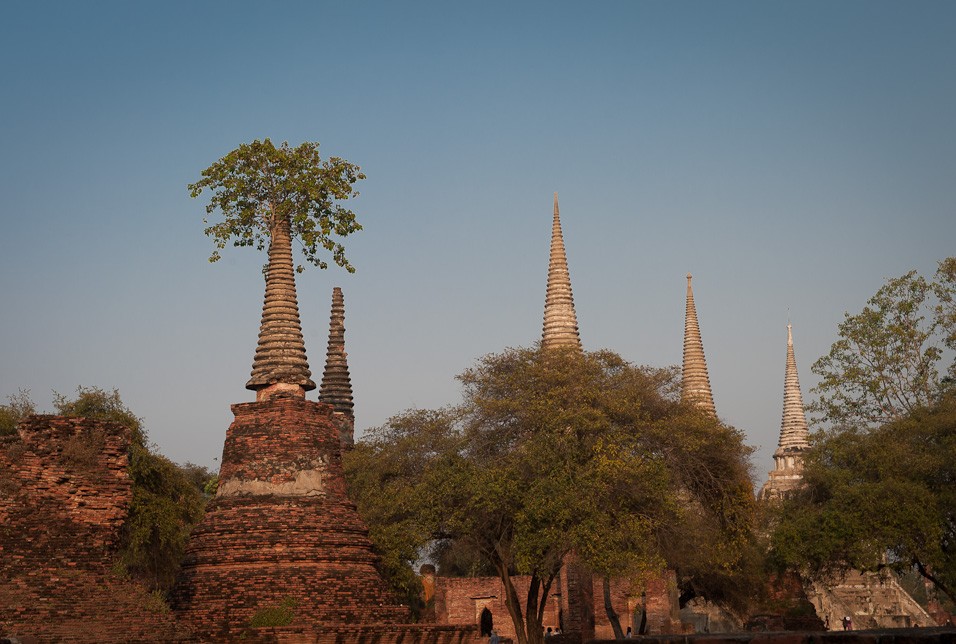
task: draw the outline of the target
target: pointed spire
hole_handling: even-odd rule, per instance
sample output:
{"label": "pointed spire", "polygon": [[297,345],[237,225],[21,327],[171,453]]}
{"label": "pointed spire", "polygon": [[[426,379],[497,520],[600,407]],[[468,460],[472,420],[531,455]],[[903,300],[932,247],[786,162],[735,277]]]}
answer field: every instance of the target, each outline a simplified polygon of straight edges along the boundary
{"label": "pointed spire", "polygon": [[354,406],[345,346],[345,329],[344,322],[345,314],[343,294],[341,288],[335,287],[333,292],[327,353],[325,368],[320,388],[319,401],[331,405],[336,413],[342,414],[350,418],[354,418],[353,410]]}
{"label": "pointed spire", "polygon": [[580,350],[581,346],[566,255],[560,221],[557,192],[555,192],[549,266],[542,338],[542,348],[547,349],[551,348],[568,347]]}
{"label": "pointed spire", "polygon": [[792,326],[788,323],[787,328],[788,332],[787,353],[784,389],[784,401],[779,444],[779,450],[784,450],[796,448],[803,449],[809,447],[809,434],[799,382],[793,345]]}
{"label": "pointed spire", "polygon": [[693,276],[688,272],[687,279],[685,325],[683,355],[682,382],[681,400],[687,402],[691,402],[704,411],[716,416],[716,414],[699,327],[691,282]]}
{"label": "pointed spire", "polygon": [[274,224],[269,249],[269,261],[266,273],[266,286],[260,331],[250,380],[246,383],[246,388],[257,392],[257,400],[265,400],[280,391],[303,397],[305,392],[316,388],[311,378],[301,327],[297,300],[292,258],[290,221],[286,218]]}
{"label": "pointed spire", "polygon": [[319,401],[333,407],[333,418],[338,428],[341,445],[346,450],[354,445],[354,403],[345,348],[345,328],[344,321],[345,315],[344,300],[341,288],[335,286],[333,290],[326,364],[320,388]]}
{"label": "pointed spire", "polygon": [[757,497],[762,500],[772,500],[785,497],[801,486],[803,478],[803,454],[809,447],[809,434],[798,377],[793,345],[792,328],[789,322],[787,326],[788,331],[787,354],[784,387],[784,401],[779,443],[774,455],[774,469],[769,473],[769,477]]}

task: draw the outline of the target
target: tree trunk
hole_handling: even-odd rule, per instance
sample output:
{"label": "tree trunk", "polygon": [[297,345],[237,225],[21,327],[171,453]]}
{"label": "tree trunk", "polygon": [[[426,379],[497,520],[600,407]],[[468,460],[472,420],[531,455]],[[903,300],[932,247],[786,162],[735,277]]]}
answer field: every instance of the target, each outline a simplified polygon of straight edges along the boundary
{"label": "tree trunk", "polygon": [[532,576],[528,591],[526,611],[525,619],[527,628],[528,640],[529,644],[536,644],[542,642],[544,638],[543,619],[543,611],[547,598],[547,593],[550,586],[550,582],[542,584],[542,579],[536,574]]}
{"label": "tree trunk", "polygon": [[604,605],[607,616],[614,632],[615,639],[624,639],[624,634],[620,624],[619,617],[615,611],[611,599],[610,581],[608,576],[603,576],[603,591]]}
{"label": "tree trunk", "polygon": [[515,629],[518,644],[544,644],[544,632],[542,626],[542,606],[546,599],[546,594],[551,584],[550,580],[544,584],[545,596],[541,594],[542,580],[536,575],[532,575],[527,597],[526,610],[523,615],[518,595],[506,566],[497,563],[496,567],[505,590],[505,603]]}
{"label": "tree trunk", "polygon": [[[557,571],[551,573],[547,579],[542,582],[541,591],[541,600],[538,605],[537,616],[537,622],[539,626],[543,626],[543,617],[552,584],[557,573]],[[562,624],[558,624],[559,628]]]}
{"label": "tree trunk", "polygon": [[519,599],[506,565],[502,562],[496,562],[496,568],[505,590],[505,604],[513,623],[515,630],[518,644],[529,644]]}

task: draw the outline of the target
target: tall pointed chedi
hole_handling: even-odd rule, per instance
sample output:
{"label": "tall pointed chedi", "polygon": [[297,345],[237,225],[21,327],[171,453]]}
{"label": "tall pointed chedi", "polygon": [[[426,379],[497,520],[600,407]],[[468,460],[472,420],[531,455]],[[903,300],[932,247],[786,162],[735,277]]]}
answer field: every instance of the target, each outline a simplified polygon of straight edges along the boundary
{"label": "tall pointed chedi", "polygon": [[784,386],[784,400],[781,427],[778,447],[774,454],[775,465],[758,496],[762,499],[771,499],[785,496],[800,485],[802,478],[803,454],[809,447],[809,434],[799,382],[793,345],[792,328],[788,323],[787,353]]}
{"label": "tall pointed chedi", "polygon": [[542,339],[542,349],[563,348],[572,348],[580,350],[581,346],[565,249],[559,215],[558,196],[555,191],[554,200],[552,232]]}
{"label": "tall pointed chedi", "polygon": [[691,402],[699,408],[711,414],[716,416],[715,406],[710,384],[694,299],[692,285],[692,275],[688,272],[687,277],[685,324],[683,351],[682,382],[681,399],[686,402]]}
{"label": "tall pointed chedi", "polygon": [[319,391],[319,401],[332,406],[334,418],[340,430],[340,437],[343,447],[351,447],[354,442],[354,403],[345,347],[345,313],[343,293],[341,287],[334,287],[333,290],[328,343],[325,368]]}
{"label": "tall pointed chedi", "polygon": [[283,218],[272,225],[272,233],[269,248],[269,261],[266,271],[266,285],[258,343],[254,359],[251,377],[245,387],[257,392],[257,400],[265,399],[280,390],[305,397],[303,392],[315,389],[315,383],[311,379],[299,315],[293,266],[289,218]]}

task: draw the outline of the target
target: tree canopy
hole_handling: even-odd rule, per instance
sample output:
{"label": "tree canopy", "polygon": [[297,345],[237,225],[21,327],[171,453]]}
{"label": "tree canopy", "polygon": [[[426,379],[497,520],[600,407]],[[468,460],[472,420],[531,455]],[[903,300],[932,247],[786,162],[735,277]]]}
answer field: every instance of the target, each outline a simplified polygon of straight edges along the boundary
{"label": "tree canopy", "polygon": [[940,378],[938,365],[956,345],[956,257],[942,260],[932,282],[913,271],[887,281],[857,315],[846,315],[830,352],[815,363],[812,369],[823,378],[815,389],[820,398],[810,407],[829,428],[814,435],[804,462],[804,487],[780,507],[772,537],[771,556],[777,563],[821,577],[851,569],[870,571],[890,569],[903,574],[914,568],[953,600],[956,588],[956,359],[948,366],[946,377]]}
{"label": "tree canopy", "polygon": [[[666,566],[676,567],[682,590],[719,599],[752,537],[753,496],[746,448],[739,432],[677,401],[677,371],[634,367],[612,352],[582,353],[570,350],[515,349],[484,357],[458,377],[463,386],[463,402],[455,407],[429,411],[411,410],[370,432],[346,458],[346,472],[351,491],[383,556],[392,579],[409,586],[408,566],[426,552],[447,549],[450,544],[473,554],[500,577],[508,594],[505,599],[520,642],[539,641],[544,605],[556,576],[570,552],[597,573],[631,577]],[[532,579],[526,596],[520,598],[511,577],[524,574]]]}
{"label": "tree canopy", "polygon": [[845,428],[816,435],[805,460],[804,488],[781,506],[772,540],[772,557],[780,564],[821,578],[851,569],[877,571],[888,568],[903,574],[914,567],[952,600],[956,602],[956,410],[956,395],[948,394],[931,407],[915,409],[902,418],[872,430]]}
{"label": "tree canopy", "polygon": [[305,261],[322,269],[328,266],[321,256],[323,250],[331,253],[334,262],[354,273],[353,268],[346,258],[344,246],[336,240],[362,229],[353,212],[339,202],[359,195],[353,184],[365,177],[358,166],[336,157],[320,158],[318,142],[306,142],[292,148],[286,141],[277,147],[267,138],[241,145],[201,172],[202,179],[188,186],[191,196],[198,197],[207,189],[211,194],[206,214],[222,213],[223,220],[207,226],[205,233],[214,239],[216,249],[209,258],[211,262],[217,261],[226,245],[255,247],[263,250],[281,222],[289,222],[292,238],[298,238]]}
{"label": "tree canopy", "polygon": [[936,403],[944,389],[953,386],[956,375],[956,360],[948,369],[949,379],[940,379],[937,365],[944,356],[944,346],[956,350],[956,257],[941,261],[934,281],[928,281],[914,271],[887,281],[857,315],[846,314],[839,328],[839,339],[832,346],[829,354],[820,358],[811,369],[822,379],[813,390],[819,398],[808,407],[818,421],[872,428],[904,417],[915,409]]}

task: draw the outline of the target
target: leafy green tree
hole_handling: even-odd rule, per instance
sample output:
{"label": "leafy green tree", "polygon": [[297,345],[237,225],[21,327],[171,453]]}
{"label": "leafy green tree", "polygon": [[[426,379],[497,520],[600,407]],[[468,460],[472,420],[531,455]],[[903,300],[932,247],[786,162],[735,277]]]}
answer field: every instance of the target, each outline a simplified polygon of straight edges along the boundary
{"label": "leafy green tree", "polygon": [[202,179],[188,186],[191,196],[198,197],[206,189],[212,194],[205,211],[210,215],[219,210],[224,220],[208,226],[204,232],[215,240],[216,249],[209,258],[212,263],[220,258],[219,252],[230,243],[234,246],[254,246],[260,250],[279,237],[287,244],[294,237],[301,242],[301,250],[307,262],[323,269],[328,265],[320,256],[323,250],[330,252],[336,264],[354,272],[345,256],[344,247],[333,237],[344,237],[361,229],[353,212],[337,202],[359,195],[353,184],[366,177],[357,166],[337,157],[322,160],[319,154],[319,144],[307,142],[293,148],[284,141],[278,148],[268,138],[241,145],[202,172]]}
{"label": "leafy green tree", "polygon": [[815,363],[811,369],[822,379],[813,390],[820,397],[808,408],[817,415],[814,419],[836,425],[852,425],[872,428],[902,418],[918,408],[933,404],[956,375],[956,361],[949,368],[950,380],[941,382],[937,366],[943,355],[944,345],[956,350],[956,306],[953,301],[956,290],[956,258],[941,261],[935,280],[930,282],[914,271],[887,281],[857,315],[846,314],[839,328],[839,340],[832,345],[830,352]]}
{"label": "leafy green tree", "polygon": [[[944,341],[949,350],[956,351],[956,257],[950,257],[940,262],[934,287],[935,292],[938,302],[934,312],[937,321],[944,334]],[[948,368],[946,386],[951,387],[956,386],[956,359],[954,359]]]}
{"label": "leafy green tree", "polygon": [[[667,565],[676,567],[683,587],[694,593],[720,600],[721,581],[735,572],[745,545],[752,540],[753,495],[748,470],[748,453],[739,432],[676,401],[676,371],[634,367],[613,353],[519,349],[485,357],[458,377],[463,385],[463,403],[452,409],[406,412],[371,433],[346,459],[350,488],[375,537],[392,528],[394,540],[378,546],[394,553],[394,566],[411,563],[430,547],[446,548],[450,542],[478,555],[499,576],[506,590],[505,601],[520,643],[541,641],[544,606],[560,568],[570,553],[600,574],[616,576],[635,575]],[[531,577],[528,593],[521,598],[512,580],[516,574]],[[694,558],[680,558],[692,550]]]}
{"label": "leafy green tree", "polygon": [[0,436],[15,434],[18,422],[26,416],[36,413],[36,409],[28,391],[21,390],[16,394],[8,396],[8,403],[4,405],[0,405]]}
{"label": "leafy green tree", "polygon": [[952,600],[956,601],[956,423],[956,394],[947,394],[931,407],[914,409],[905,416],[873,430],[845,429],[818,434],[805,460],[804,488],[781,506],[772,538],[772,558],[781,566],[804,571],[812,576],[825,577],[851,569],[874,571],[890,569],[902,574],[914,569]]}
{"label": "leafy green tree", "polygon": [[174,582],[188,537],[194,525],[202,518],[205,502],[203,487],[213,474],[195,465],[181,467],[151,449],[142,421],[123,403],[117,390],[108,391],[95,387],[79,387],[73,399],[56,393],[54,403],[57,414],[68,416],[79,416],[117,422],[131,429],[130,461],[129,470],[132,481],[132,499],[128,516],[123,526],[119,563],[129,574],[157,590],[168,590]]}

